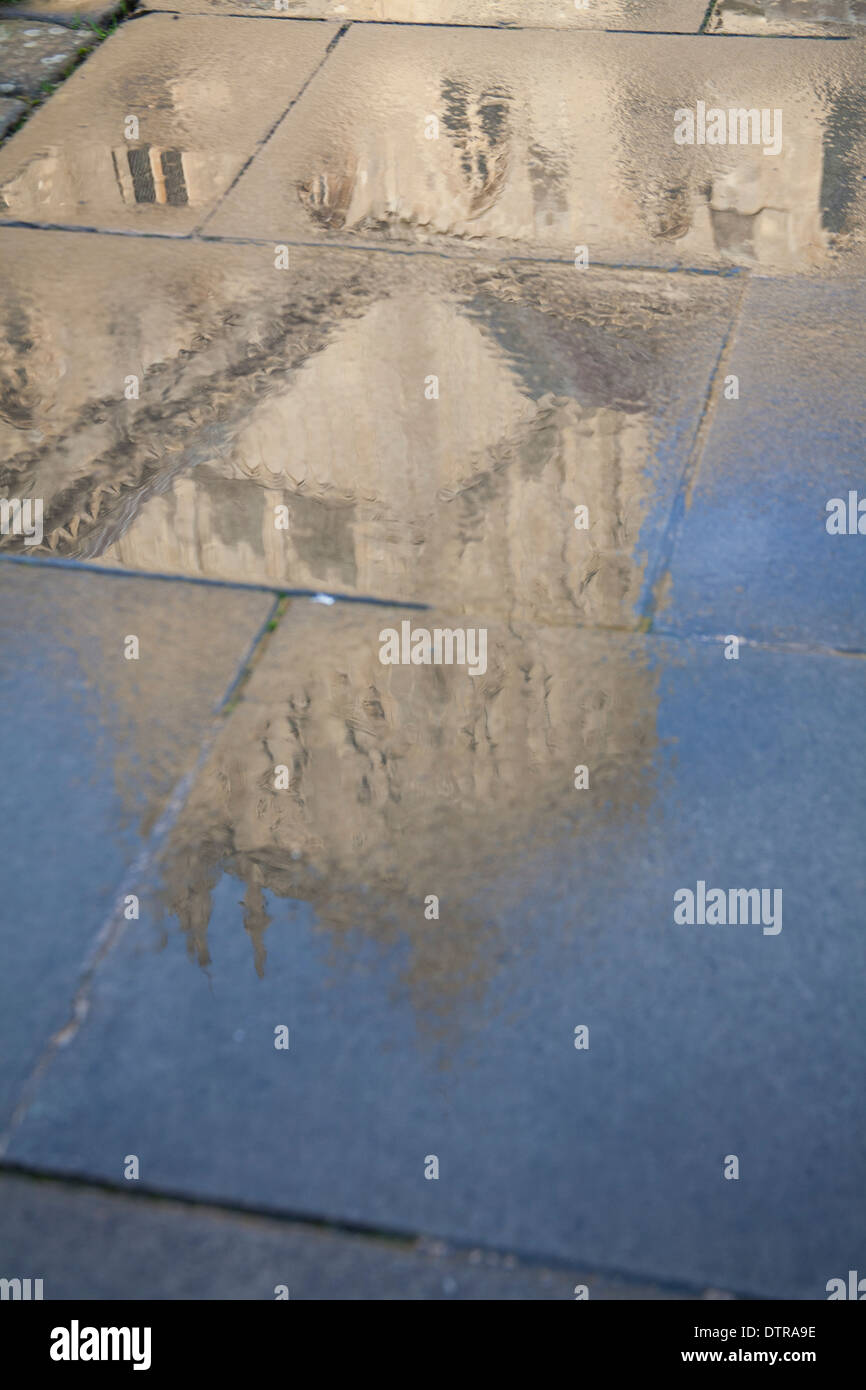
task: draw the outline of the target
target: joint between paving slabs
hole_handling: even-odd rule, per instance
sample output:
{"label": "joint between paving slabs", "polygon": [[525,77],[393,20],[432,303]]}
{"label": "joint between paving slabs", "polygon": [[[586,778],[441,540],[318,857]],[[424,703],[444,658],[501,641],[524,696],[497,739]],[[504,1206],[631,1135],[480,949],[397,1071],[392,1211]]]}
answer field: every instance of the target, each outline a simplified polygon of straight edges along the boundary
{"label": "joint between paving slabs", "polygon": [[351,27],[351,22],[345,22],[329,42],[321,59],[300,87],[296,94],[259,142],[204,218],[194,229],[194,235],[198,236],[217,213],[226,199],[231,193],[252,163],[264,149],[282,123],[290,114],[324,66],[333,50]]}
{"label": "joint between paving slabs", "polygon": [[176,783],[162,812],[138,855],[124,875],[114,895],[114,901],[82,963],[67,1020],[48,1037],[32,1070],[24,1082],[5,1128],[0,1129],[0,1160],[5,1156],[14,1134],[23,1121],[33,1102],[41,1080],[59,1050],[71,1043],[88,1017],[93,983],[98,968],[120,939],[127,925],[123,905],[128,893],[139,893],[142,884],[149,880],[153,869],[200,773],[203,769],[223,728],[226,716],[231,714],[289,603],[288,597],[284,595],[276,598],[264,621],[256,633],[238,674],[223,696],[203,732],[195,764]]}
{"label": "joint between paving slabs", "polygon": [[277,597],[261,631],[256,639],[244,665],[232,685],[226,693],[220,712],[224,718],[230,716],[243,696],[243,692],[261,661],[282,618],[289,608],[291,600],[288,595],[282,594]]}
{"label": "joint between paving slabs", "polygon": [[16,1160],[0,1162],[0,1178],[15,1178],[112,1199],[120,1203],[166,1209],[179,1208],[186,1214],[266,1224],[270,1229],[295,1227],[307,1233],[349,1238],[432,1261],[448,1257],[509,1274],[545,1272],[566,1276],[571,1282],[602,1282],[640,1288],[650,1284],[663,1293],[684,1299],[699,1300],[714,1299],[753,1300],[761,1296],[742,1290],[710,1288],[619,1267],[579,1263],[563,1257],[463,1241],[399,1227],[390,1228],[301,1211],[193,1196],[189,1193],[153,1188],[140,1181],[131,1187],[91,1175],[35,1168]]}

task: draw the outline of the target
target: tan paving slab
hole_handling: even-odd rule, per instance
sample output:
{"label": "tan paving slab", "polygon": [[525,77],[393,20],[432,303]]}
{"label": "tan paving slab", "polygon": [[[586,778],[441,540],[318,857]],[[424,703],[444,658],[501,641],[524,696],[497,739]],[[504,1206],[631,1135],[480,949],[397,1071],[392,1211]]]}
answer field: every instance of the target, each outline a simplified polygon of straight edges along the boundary
{"label": "tan paving slab", "polygon": [[289,105],[322,58],[336,28],[320,23],[278,27],[243,19],[231,24],[201,17],[148,16],[121,26],[0,153],[0,208],[5,219],[178,233],[191,230],[229,185],[257,145]]}
{"label": "tan paving slab", "polygon": [[37,96],[66,72],[82,50],[90,50],[97,42],[97,36],[88,30],[80,33],[59,25],[17,20],[8,21],[3,18],[0,22],[0,96],[31,98]]}
{"label": "tan paving slab", "polygon": [[706,14],[707,0],[587,0],[577,5],[574,0],[148,0],[144,8],[189,13],[213,13],[239,15],[254,13],[285,18],[312,18],[430,24],[557,28],[644,30],[660,32],[697,32]]}
{"label": "tan paving slab", "polygon": [[[743,38],[720,44],[707,37],[493,31],[354,26],[335,49],[295,108],[206,225],[207,232],[334,242],[436,247],[455,253],[480,247],[572,259],[582,245],[593,262],[722,268],[737,265],[793,274],[863,263],[865,160],[863,130],[849,121],[842,139],[839,120],[865,100],[866,76],[859,45],[778,40],[766,44]],[[718,109],[727,130],[728,111],[744,112],[731,123],[738,143],[702,144],[707,115]],[[844,228],[828,226],[827,210],[840,195],[847,201]],[[766,115],[766,138],[747,114]]]}
{"label": "tan paving slab", "polygon": [[[275,269],[273,247],[183,243],[6,229],[0,236],[7,396],[0,423],[0,495],[44,498],[44,538],[30,553],[60,554],[132,569],[490,610],[557,622],[634,623],[648,552],[654,553],[741,289],[735,279],[596,271],[549,265],[476,265],[466,261],[292,248],[288,271]],[[25,541],[8,535],[0,547],[24,552]]]}
{"label": "tan paving slab", "polygon": [[762,35],[797,35],[819,37],[844,36],[862,31],[866,23],[866,0],[718,0],[708,25],[709,33]]}

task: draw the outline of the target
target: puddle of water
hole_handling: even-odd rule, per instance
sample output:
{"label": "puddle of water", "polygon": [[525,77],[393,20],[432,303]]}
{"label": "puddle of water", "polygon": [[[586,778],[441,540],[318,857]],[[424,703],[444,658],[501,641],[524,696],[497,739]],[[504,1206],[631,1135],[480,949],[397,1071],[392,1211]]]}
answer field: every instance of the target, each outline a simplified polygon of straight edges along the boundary
{"label": "puddle of water", "polygon": [[[5,291],[6,354],[0,365],[0,437],[8,462],[0,478],[4,496],[44,499],[42,544],[11,533],[0,538],[0,551],[85,559],[113,566],[299,589],[435,603],[459,612],[483,611],[541,622],[635,623],[649,554],[655,553],[739,291],[734,281],[592,272],[549,266],[475,266],[430,260],[292,250],[289,272],[275,271],[272,248],[197,247],[61,236],[34,246],[25,233],[11,233],[17,268]],[[78,260],[73,289],[64,261],[71,243]]]}

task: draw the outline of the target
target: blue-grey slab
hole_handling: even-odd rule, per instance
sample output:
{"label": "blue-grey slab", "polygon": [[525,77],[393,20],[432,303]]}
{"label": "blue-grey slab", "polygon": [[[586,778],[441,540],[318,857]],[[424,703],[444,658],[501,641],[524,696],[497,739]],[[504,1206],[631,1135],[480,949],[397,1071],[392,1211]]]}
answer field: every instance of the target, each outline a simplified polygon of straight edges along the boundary
{"label": "blue-grey slab", "polygon": [[[748,649],[730,661],[719,643],[490,626],[487,673],[378,663],[375,650],[384,612],[309,607],[286,616],[179,819],[153,899],[170,910],[134,921],[93,978],[88,1018],[48,1071],[9,1151],[17,1162],[160,1191],[487,1245],[644,1276],[773,1297],[824,1298],[827,1280],[856,1267],[866,1236],[862,1177],[866,1131],[860,1096],[866,1049],[861,1025],[866,944],[862,929],[863,705],[866,671],[857,658]],[[774,912],[742,926],[675,922],[675,893],[766,888]],[[576,764],[589,766],[589,788],[574,789]]]}
{"label": "blue-grey slab", "polygon": [[[194,767],[202,739],[212,726],[216,707],[239,670],[272,601],[267,595],[0,562],[0,706],[2,710],[0,801],[5,869],[1,910],[3,967],[0,973],[0,1119],[5,1122],[49,1036],[69,1022],[81,968],[111,912],[117,908],[125,871],[143,851],[178,782]],[[125,659],[125,638],[139,638],[139,659]]]}
{"label": "blue-grey slab", "polygon": [[[723,374],[739,378],[739,399],[726,399],[720,389],[691,504],[685,513],[671,566],[670,606],[660,620],[683,633],[694,630],[863,651],[866,639],[866,289],[861,283],[756,282],[751,283]],[[839,514],[845,532],[829,531]]]}
{"label": "blue-grey slab", "polygon": [[[684,1299],[692,1292],[606,1277],[584,1269],[522,1262],[510,1253],[479,1248],[460,1250],[439,1241],[412,1241],[348,1231],[128,1193],[122,1194],[18,1174],[0,1175],[0,1246],[5,1277],[41,1279],[44,1300],[284,1300],[517,1301],[573,1300],[575,1287],[583,1285],[590,1300]],[[718,1296],[718,1291],[706,1290],[704,1297]]]}

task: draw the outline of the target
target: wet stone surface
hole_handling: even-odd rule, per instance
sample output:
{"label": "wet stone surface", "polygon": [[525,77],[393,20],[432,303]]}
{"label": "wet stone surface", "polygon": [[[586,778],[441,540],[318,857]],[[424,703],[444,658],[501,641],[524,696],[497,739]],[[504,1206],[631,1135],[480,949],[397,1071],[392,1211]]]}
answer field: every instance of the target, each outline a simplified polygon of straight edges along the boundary
{"label": "wet stone surface", "polygon": [[[866,139],[866,77],[858,44],[739,40],[716,43],[704,37],[487,31],[355,26],[344,37],[287,118],[205,226],[209,234],[432,248],[454,254],[550,255],[574,264],[579,246],[592,263],[716,268],[742,267],[794,274],[855,270],[863,264]],[[700,102],[707,109],[768,111],[766,137],[754,144],[752,124],[724,144],[702,143],[695,123],[691,145],[675,140],[678,110],[696,113]],[[847,189],[846,219],[837,226],[827,212]]]}
{"label": "wet stone surface", "polygon": [[65,74],[81,50],[88,50],[96,44],[98,37],[89,31],[76,32],[60,25],[19,21],[11,22],[4,19],[5,10],[0,10],[0,95],[7,97],[35,97]]}
{"label": "wet stone surface", "polygon": [[[365,1278],[379,1297],[559,1298],[537,1268],[626,1270],[633,1294],[594,1280],[592,1297],[661,1297],[664,1290],[823,1299],[829,1275],[855,1267],[866,1242],[863,996],[864,633],[862,560],[866,86],[855,4],[739,5],[761,28],[699,35],[706,3],[604,0],[583,13],[563,4],[308,0],[278,12],[178,0],[184,14],[145,14],[114,33],[0,151],[0,228],[0,689],[4,710],[0,806],[8,861],[0,968],[0,1153],[57,1184],[0,1181],[0,1240],[69,1296],[264,1297],[287,1281],[294,1297],[356,1297]],[[431,1241],[484,1247],[518,1262],[480,1270]],[[309,1231],[320,1220],[360,1225],[395,1243]],[[756,136],[707,142],[710,109]],[[829,534],[827,502],[837,497],[854,532]],[[710,893],[746,919],[703,921]],[[682,893],[705,905],[694,924],[674,915]],[[203,1202],[270,1212],[255,1224]],[[124,1189],[70,1195],[71,1178]],[[677,142],[684,109],[701,138]],[[140,1158],[139,1183],[124,1182],[128,1154]]]}
{"label": "wet stone surface", "polygon": [[[191,230],[226,189],[256,146],[282,114],[321,59],[336,29],[320,23],[276,28],[250,20],[230,24],[194,17],[177,20],[162,15],[145,17],[122,27],[0,153],[0,217],[99,227],[183,232]],[[231,103],[231,92],[234,81],[256,91],[256,102]],[[138,120],[138,135],[127,139],[128,116]],[[68,45],[71,30],[62,30]]]}
{"label": "wet stone surface", "polygon": [[[865,1137],[856,1081],[866,1060],[859,1030],[862,874],[829,883],[820,932],[814,930],[813,882],[840,853],[853,863],[864,794],[858,761],[836,730],[854,727],[865,694],[862,662],[764,652],[726,663],[720,646],[487,623],[487,671],[380,664],[380,631],[405,615],[294,604],[284,617],[168,840],[158,885],[93,983],[88,1020],[48,1074],[9,1149],[14,1161],[119,1182],[123,1155],[136,1153],[148,1188],[435,1235],[616,1268],[766,1296],[819,1297],[842,1252],[864,1241],[857,1171]],[[778,924],[676,925],[674,893],[703,879],[714,885],[769,883],[784,893]],[[723,1181],[723,1155],[740,1153],[749,1183]],[[593,768],[589,789],[573,789],[575,759]],[[433,611],[412,618],[432,628],[449,617]],[[438,1181],[424,1181],[429,1155],[439,1160]],[[586,1024],[590,1047],[577,1050],[574,1030]]]}
{"label": "wet stone surface", "polygon": [[[150,245],[50,234],[35,243],[20,231],[4,232],[12,274],[2,288],[9,339],[30,344],[7,379],[1,484],[11,496],[41,496],[45,507],[42,545],[0,537],[0,551],[73,557],[134,569],[425,602],[552,622],[634,625],[638,621],[680,480],[681,460],[716,389],[714,370],[742,289],[735,281],[512,264],[490,265],[292,249],[288,272],[275,269],[272,248]],[[77,259],[75,315],[63,290],[68,255]],[[127,376],[138,379],[138,399],[126,400]]]}
{"label": "wet stone surface", "polygon": [[716,7],[712,13],[708,27],[710,33],[762,35],[798,35],[818,37],[846,36],[863,31],[866,21],[866,0],[716,0]]}
{"label": "wet stone surface", "polygon": [[146,0],[145,9],[211,14],[246,15],[253,13],[284,18],[324,18],[342,23],[349,20],[452,25],[643,30],[669,32],[697,32],[706,13],[706,0],[595,0],[581,9],[570,0]]}
{"label": "wet stone surface", "polygon": [[278,1284],[288,1288],[291,1301],[332,1300],[444,1301],[453,1300],[573,1300],[575,1284],[584,1283],[592,1300],[684,1299],[692,1293],[603,1276],[582,1268],[546,1268],[538,1262],[522,1263],[512,1254],[486,1250],[453,1250],[445,1242],[385,1240],[152,1198],[142,1203],[135,1198],[19,1176],[0,1176],[0,1241],[8,1267],[42,1269],[44,1299],[148,1299],[271,1300]]}
{"label": "wet stone surface", "polygon": [[739,398],[729,400],[720,392],[691,499],[679,529],[660,621],[679,630],[737,634],[757,641],[805,643],[854,651],[866,651],[866,614],[862,600],[864,534],[866,530],[866,472],[863,451],[866,416],[862,370],[866,355],[866,296],[862,282],[827,285],[756,281],[748,288],[725,371],[737,375]]}
{"label": "wet stone surface", "polygon": [[[267,596],[64,573],[0,562],[0,641],[4,654],[0,691],[3,709],[15,715],[4,720],[0,737],[4,775],[0,783],[0,804],[6,852],[19,868],[3,895],[4,930],[15,930],[14,950],[5,937],[0,987],[0,1134],[50,1036],[68,1024],[82,969],[108,918],[120,905],[124,872],[146,849],[176,787],[195,765],[199,743],[211,732],[216,710],[241,668],[254,635],[271,607]],[[128,636],[138,637],[139,659],[125,659]]]}

